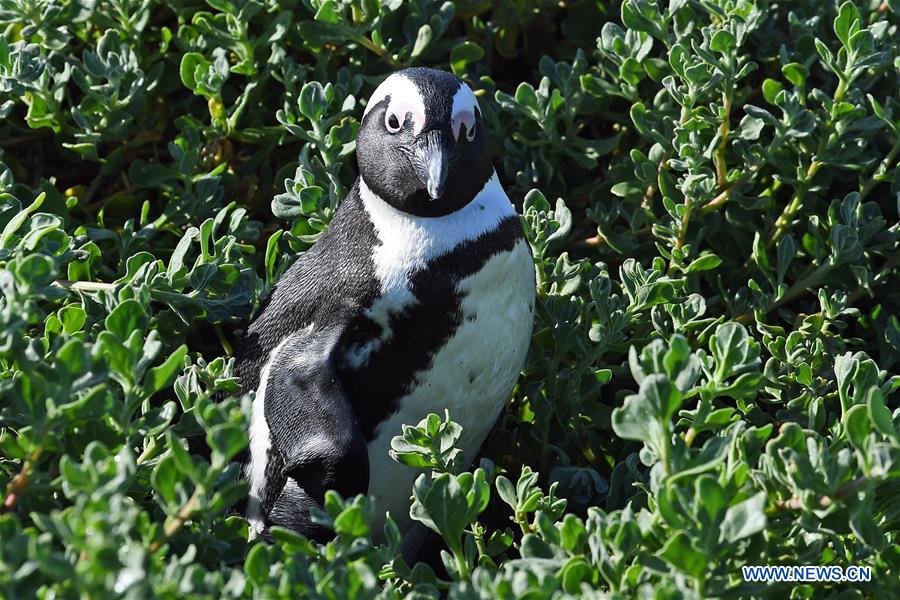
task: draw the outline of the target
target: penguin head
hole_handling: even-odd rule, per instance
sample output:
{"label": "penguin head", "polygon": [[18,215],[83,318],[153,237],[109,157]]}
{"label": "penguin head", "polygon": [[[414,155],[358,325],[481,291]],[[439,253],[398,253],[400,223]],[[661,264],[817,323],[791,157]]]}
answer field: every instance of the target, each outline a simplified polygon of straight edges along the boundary
{"label": "penguin head", "polygon": [[472,90],[460,79],[447,72],[421,67],[403,69],[391,75],[378,86],[365,108],[357,140],[357,158],[361,178],[372,191],[396,209],[418,216],[433,217],[449,214],[463,207],[475,197],[492,175],[493,169],[488,156],[482,114]]}

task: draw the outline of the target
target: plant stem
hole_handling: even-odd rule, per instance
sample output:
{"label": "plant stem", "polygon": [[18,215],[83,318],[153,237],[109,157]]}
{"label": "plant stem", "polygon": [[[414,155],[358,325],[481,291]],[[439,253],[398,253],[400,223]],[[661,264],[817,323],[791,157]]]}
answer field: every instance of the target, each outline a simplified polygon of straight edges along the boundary
{"label": "plant stem", "polygon": [[[676,241],[673,249],[679,251],[683,248],[693,207],[692,197],[688,196],[685,199],[685,209],[680,223]],[[671,274],[674,272],[676,265],[675,252],[673,251],[672,257],[669,264],[668,273]]]}
{"label": "plant stem", "polygon": [[685,444],[688,448],[690,448],[697,435],[697,431],[693,427],[689,427],[685,434],[684,438]]}
{"label": "plant stem", "polygon": [[199,491],[196,491],[182,508],[178,515],[166,523],[162,536],[151,544],[149,549],[151,553],[157,552],[173,536],[182,528],[186,521],[190,519],[194,512],[199,502]]}
{"label": "plant stem", "polygon": [[456,540],[456,543],[451,546],[451,551],[454,556],[460,578],[463,579],[467,578],[469,573],[468,564],[466,563],[460,540]]}
{"label": "plant stem", "polygon": [[[814,285],[823,279],[835,266],[827,263],[820,266],[790,286],[783,296],[779,299],[765,306],[761,311],[763,315],[767,314],[790,301],[803,294],[810,286]],[[734,320],[745,324],[753,320],[754,316],[753,312],[749,312],[741,315]]]}
{"label": "plant stem", "polygon": [[[808,168],[805,175],[800,182],[791,201],[778,218],[775,223],[776,230],[766,243],[767,247],[771,247],[790,230],[791,223],[802,206],[803,200],[811,184],[813,179],[823,164],[819,160],[813,159]],[[822,154],[817,151],[816,156]]]}
{"label": "plant stem", "polygon": [[475,541],[476,547],[480,557],[484,556],[488,556],[487,550],[484,541],[484,529],[481,525],[476,522],[473,526],[473,528],[471,532]]}
{"label": "plant stem", "polygon": [[232,347],[225,336],[220,324],[216,323],[214,326],[214,330],[225,352],[226,356],[231,357],[234,353]]}
{"label": "plant stem", "polygon": [[712,200],[701,207],[699,211],[701,215],[705,215],[718,209],[722,206],[729,200],[731,195],[741,186],[756,172],[754,168],[743,173],[730,185]]}
{"label": "plant stem", "polygon": [[724,116],[719,131],[722,139],[715,153],[715,162],[719,192],[726,190],[727,185],[727,167],[725,155],[727,148],[732,100],[730,87],[726,87],[726,89],[723,93],[723,108]]}
{"label": "plant stem", "polygon": [[[653,217],[650,203],[659,187],[659,181],[661,174],[669,168],[668,161],[672,156],[674,149],[674,140],[665,151],[659,162],[656,175],[656,179],[647,187],[641,201],[641,209],[650,216]],[[682,107],[679,120],[679,126],[683,126],[690,114],[690,110],[686,107]]]}
{"label": "plant stem", "polygon": [[15,507],[21,497],[22,492],[27,488],[29,481],[29,474],[34,465],[40,457],[42,450],[39,446],[25,461],[19,473],[12,478],[8,483],[4,500],[0,507],[0,514],[11,512]]}
{"label": "plant stem", "polygon": [[[798,183],[795,193],[791,201],[775,222],[775,232],[767,242],[767,247],[773,247],[790,229],[793,221],[802,206],[804,198],[810,187],[815,176],[823,164],[821,158],[827,150],[834,138],[833,125],[833,120],[830,116],[826,122],[822,137],[811,162],[805,174]],[[841,101],[847,90],[848,81],[842,76],[833,97],[832,103],[835,104]]]}
{"label": "plant stem", "polygon": [[52,282],[56,287],[83,292],[114,291],[117,284],[101,282],[75,281],[60,280]]}
{"label": "plant stem", "polygon": [[390,56],[386,48],[375,44],[371,39],[364,35],[360,35],[360,36],[352,38],[356,41],[390,64],[393,68],[397,69],[402,68],[403,65]]}
{"label": "plant stem", "polygon": [[[820,508],[828,508],[834,504],[834,499],[841,499],[857,492],[873,480],[863,476],[852,481],[840,487],[833,496],[821,496],[818,500],[818,504]],[[780,501],[775,504],[777,510],[800,510],[803,506],[803,500],[798,496],[794,496],[786,501]]]}
{"label": "plant stem", "polygon": [[870,178],[864,184],[859,191],[861,202],[868,194],[880,181],[880,180],[894,164],[900,151],[900,138],[898,138],[891,150]]}
{"label": "plant stem", "polygon": [[250,94],[259,85],[259,80],[254,80],[245,87],[232,113],[226,120],[227,130],[228,135],[230,136],[233,130],[237,129],[237,123],[246,107]]}

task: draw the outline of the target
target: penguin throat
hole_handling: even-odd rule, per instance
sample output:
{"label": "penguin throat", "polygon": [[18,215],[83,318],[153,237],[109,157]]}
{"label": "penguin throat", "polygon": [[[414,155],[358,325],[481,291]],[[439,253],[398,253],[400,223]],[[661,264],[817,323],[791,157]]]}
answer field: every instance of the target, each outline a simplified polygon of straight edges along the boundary
{"label": "penguin throat", "polygon": [[372,190],[361,176],[359,182],[359,192],[362,203],[375,229],[377,237],[383,246],[382,251],[392,249],[400,255],[416,255],[422,260],[448,252],[460,244],[477,238],[487,232],[494,230],[503,219],[516,214],[514,209],[494,172],[469,202],[452,213],[434,217],[419,216],[399,209],[386,201]]}

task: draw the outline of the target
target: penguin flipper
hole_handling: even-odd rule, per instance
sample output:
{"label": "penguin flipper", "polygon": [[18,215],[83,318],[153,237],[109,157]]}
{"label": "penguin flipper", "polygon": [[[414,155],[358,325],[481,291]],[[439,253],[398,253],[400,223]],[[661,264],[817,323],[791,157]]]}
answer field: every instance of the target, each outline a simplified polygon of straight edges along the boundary
{"label": "penguin flipper", "polygon": [[308,510],[313,506],[322,507],[326,490],[334,489],[345,498],[368,491],[369,471],[367,444],[348,397],[336,374],[334,355],[340,332],[339,328],[319,330],[306,329],[292,334],[272,357],[266,387],[264,409],[274,448],[280,456],[280,470],[272,475],[284,484],[273,486],[280,491],[269,509],[267,521],[271,524],[290,528],[315,538],[321,538],[327,534],[311,522]]}

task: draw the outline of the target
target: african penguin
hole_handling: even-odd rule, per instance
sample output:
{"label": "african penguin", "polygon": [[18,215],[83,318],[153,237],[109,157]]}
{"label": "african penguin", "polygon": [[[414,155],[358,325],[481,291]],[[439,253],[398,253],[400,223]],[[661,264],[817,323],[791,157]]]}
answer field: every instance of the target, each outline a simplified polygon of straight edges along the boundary
{"label": "african penguin", "polygon": [[471,462],[500,415],[523,365],[532,332],[535,285],[533,261],[517,215],[488,158],[483,119],[475,95],[465,83],[447,72],[414,67],[392,74],[378,87],[365,107],[357,140],[359,176],[323,236],[284,273],[244,337],[237,356],[237,374],[244,391],[256,390],[251,416],[249,457],[244,470],[250,488],[246,515],[257,534],[276,524],[320,540],[327,535],[310,520],[309,508],[322,503],[326,489],[335,489],[346,498],[361,492],[373,495],[380,515],[388,510],[406,535],[412,528],[409,513],[412,484],[421,471],[395,463],[388,455],[391,438],[401,433],[401,424],[416,424],[429,413],[448,414],[464,428],[459,446]]}

